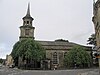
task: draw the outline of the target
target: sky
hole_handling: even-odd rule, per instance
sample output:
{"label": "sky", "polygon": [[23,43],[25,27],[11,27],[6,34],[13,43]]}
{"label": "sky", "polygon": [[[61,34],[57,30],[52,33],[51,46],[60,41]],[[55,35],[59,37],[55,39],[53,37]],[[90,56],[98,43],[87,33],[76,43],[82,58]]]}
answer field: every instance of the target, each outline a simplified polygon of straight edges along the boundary
{"label": "sky", "polygon": [[94,33],[94,26],[92,22],[93,10],[93,0],[0,0],[0,8],[1,12],[0,13],[0,58],[6,58],[6,55],[11,53],[13,46],[19,39],[20,34],[20,30],[19,27],[22,26],[23,21],[22,18],[26,15],[28,3],[29,1],[30,3],[31,16],[34,18],[33,25],[35,28],[34,37],[35,35],[35,40],[38,40],[53,41],[57,39],[63,39],[68,40],[71,42],[72,42],[83,45],[87,45],[87,40],[90,36],[90,35]]}

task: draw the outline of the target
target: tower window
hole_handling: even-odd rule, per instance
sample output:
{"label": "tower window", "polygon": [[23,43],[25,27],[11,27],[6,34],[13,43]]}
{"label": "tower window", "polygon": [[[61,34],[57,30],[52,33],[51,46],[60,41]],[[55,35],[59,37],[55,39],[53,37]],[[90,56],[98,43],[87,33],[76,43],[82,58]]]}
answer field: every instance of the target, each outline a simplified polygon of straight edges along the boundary
{"label": "tower window", "polygon": [[29,21],[27,21],[27,24],[29,24]]}
{"label": "tower window", "polygon": [[25,29],[25,35],[29,35],[29,29]]}

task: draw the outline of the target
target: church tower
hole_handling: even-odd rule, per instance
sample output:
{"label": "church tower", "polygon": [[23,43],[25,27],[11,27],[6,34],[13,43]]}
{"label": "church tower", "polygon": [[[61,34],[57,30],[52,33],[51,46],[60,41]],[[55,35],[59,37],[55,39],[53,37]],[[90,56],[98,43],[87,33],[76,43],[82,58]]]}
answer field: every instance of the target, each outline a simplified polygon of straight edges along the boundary
{"label": "church tower", "polygon": [[30,4],[28,4],[28,8],[27,11],[26,16],[22,18],[23,20],[23,26],[20,26],[20,35],[19,40],[23,40],[29,38],[34,39],[34,31],[35,27],[32,26],[32,21],[35,20],[31,17],[30,12]]}

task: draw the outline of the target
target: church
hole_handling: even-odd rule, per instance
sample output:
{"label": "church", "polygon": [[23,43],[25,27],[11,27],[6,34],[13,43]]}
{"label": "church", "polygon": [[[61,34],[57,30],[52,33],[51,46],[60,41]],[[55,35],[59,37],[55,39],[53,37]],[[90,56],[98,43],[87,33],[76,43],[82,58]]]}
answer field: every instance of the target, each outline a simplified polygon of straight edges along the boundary
{"label": "church", "polygon": [[[35,40],[34,33],[35,27],[33,27],[32,23],[34,19],[35,18],[31,17],[30,12],[30,6],[28,3],[28,7],[26,15],[22,18],[23,20],[23,24],[24,25],[20,26],[20,32],[19,41],[22,40],[29,38],[33,39],[42,45],[42,46],[46,51],[46,60],[41,62],[40,64],[41,66],[40,67],[40,68],[44,66],[42,65],[41,64],[43,63],[45,63],[46,67],[46,69],[52,69],[56,67],[58,69],[63,69],[65,67],[64,64],[64,59],[65,55],[70,51],[68,50],[71,50],[73,46],[77,46],[80,45],[72,42],[70,42],[67,40],[60,39],[53,41],[41,41]],[[91,47],[83,46],[84,47],[88,50],[86,51],[91,54],[91,49],[92,51]],[[82,46],[81,44],[80,46]]]}

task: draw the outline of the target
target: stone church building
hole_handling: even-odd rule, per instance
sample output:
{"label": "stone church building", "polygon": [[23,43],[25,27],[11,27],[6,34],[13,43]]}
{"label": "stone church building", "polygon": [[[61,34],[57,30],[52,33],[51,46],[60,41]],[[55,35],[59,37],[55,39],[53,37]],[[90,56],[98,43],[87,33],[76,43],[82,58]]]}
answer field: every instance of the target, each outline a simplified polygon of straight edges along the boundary
{"label": "stone church building", "polygon": [[[57,69],[61,69],[64,68],[64,62],[63,62],[65,54],[67,54],[68,51],[72,49],[73,46],[79,45],[80,44],[73,43],[66,40],[65,40],[59,39],[61,40],[49,41],[41,41],[35,40],[39,43],[45,48],[46,52],[46,60],[41,62],[42,63],[44,63],[44,61],[47,68],[48,69],[52,69],[56,67]],[[24,25],[20,26],[20,35],[19,40],[23,40],[29,38],[35,39],[34,34],[35,27],[33,27],[32,23],[34,19],[34,18],[31,17],[30,12],[30,6],[28,3],[28,7],[27,12],[25,17],[23,17],[23,24]],[[91,52],[91,47],[90,47],[82,46],[88,49],[87,50],[90,54]],[[43,67],[43,65],[40,66]]]}

